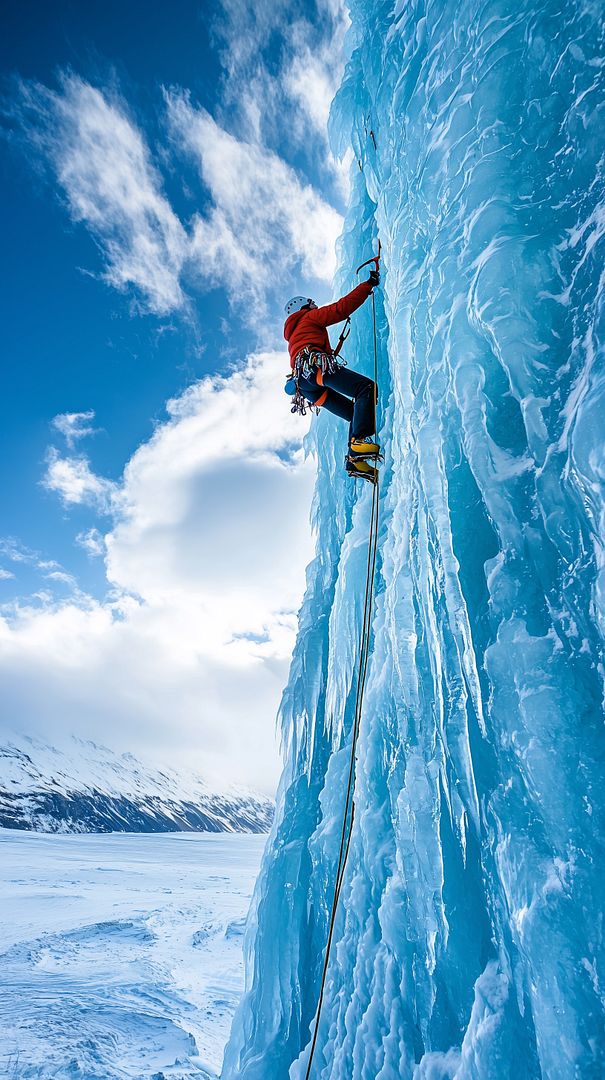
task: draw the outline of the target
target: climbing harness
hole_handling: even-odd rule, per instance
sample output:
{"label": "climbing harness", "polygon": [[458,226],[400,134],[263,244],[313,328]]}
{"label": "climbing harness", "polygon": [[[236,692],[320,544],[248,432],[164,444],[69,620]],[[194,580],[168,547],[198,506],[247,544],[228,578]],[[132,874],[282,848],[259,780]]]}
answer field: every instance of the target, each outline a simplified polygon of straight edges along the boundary
{"label": "climbing harness", "polygon": [[297,379],[304,378],[310,378],[315,371],[319,372],[323,375],[337,371],[344,365],[338,361],[335,354],[324,351],[312,346],[305,346],[297,355],[294,362],[294,374]]}
{"label": "climbing harness", "polygon": [[[370,648],[373,598],[376,567],[379,515],[379,486],[377,480],[373,486],[362,624],[357,681],[355,708],[352,726],[351,750],[342,827],[335,879],[335,885],[326,946],[312,1041],[304,1080],[309,1080],[316,1048],[337,911],[349,853],[355,812],[354,790],[355,782],[356,751],[361,722]],[[372,297],[375,412],[377,407],[377,339],[375,297],[372,291]],[[379,271],[382,245],[378,241],[378,254],[359,266],[356,273],[372,262]]]}
{"label": "climbing harness", "polygon": [[306,400],[299,387],[299,379],[304,378],[309,379],[315,374],[318,385],[323,387],[323,375],[335,372],[346,366],[346,361],[338,359],[343,344],[350,332],[350,317],[348,317],[339,338],[336,348],[329,353],[312,345],[304,347],[295,357],[293,370],[286,383],[286,393],[293,395],[292,413],[299,413],[304,416],[308,408],[317,412],[326,400],[328,393],[327,388],[317,401],[313,403]]}
{"label": "climbing harness", "polygon": [[341,350],[351,331],[351,319],[349,315],[345,322],[336,346],[330,353],[313,346],[306,346],[295,357],[293,371],[286,377],[285,392],[294,398],[290,411],[305,416],[308,409],[318,412],[320,407],[324,404],[328,393],[327,388],[316,402],[312,403],[306,400],[299,387],[300,377],[309,378],[316,372],[316,381],[323,387],[323,377],[326,372],[332,373],[347,365],[346,361],[340,357]]}

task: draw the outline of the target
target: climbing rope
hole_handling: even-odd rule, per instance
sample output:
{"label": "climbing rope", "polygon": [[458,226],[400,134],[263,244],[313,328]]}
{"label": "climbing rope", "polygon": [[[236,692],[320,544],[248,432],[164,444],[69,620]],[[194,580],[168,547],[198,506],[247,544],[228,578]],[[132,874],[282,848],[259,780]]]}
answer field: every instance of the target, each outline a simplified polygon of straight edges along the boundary
{"label": "climbing rope", "polygon": [[[373,596],[376,566],[379,512],[379,486],[377,481],[373,486],[362,624],[354,717],[352,726],[351,749],[347,787],[335,881],[335,886],[314,1027],[312,1042],[304,1080],[309,1080],[316,1048],[328,969],[337,911],[349,853],[355,812],[354,790],[355,782],[356,751],[361,721],[370,647]],[[377,415],[377,338],[375,297],[372,291],[375,415]],[[359,266],[356,273],[370,262],[374,262],[377,270],[380,258],[380,241],[378,255]]]}

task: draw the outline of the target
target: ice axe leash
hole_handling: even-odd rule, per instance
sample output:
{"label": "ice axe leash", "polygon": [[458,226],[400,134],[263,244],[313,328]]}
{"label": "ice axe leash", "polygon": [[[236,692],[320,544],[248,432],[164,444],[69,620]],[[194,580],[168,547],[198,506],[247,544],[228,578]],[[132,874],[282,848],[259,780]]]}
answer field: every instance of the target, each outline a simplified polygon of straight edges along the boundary
{"label": "ice axe leash", "polygon": [[[347,318],[335,349],[332,354],[335,357],[339,355],[344,342],[349,336],[351,329],[351,319],[349,315]],[[358,266],[356,270],[356,275],[358,275],[361,269],[373,263],[376,271],[379,272],[379,267],[381,256],[381,243],[378,239],[378,253]],[[376,351],[376,336],[374,296],[372,292],[374,319],[374,380],[376,385],[377,364]]]}
{"label": "ice axe leash", "polygon": [[338,340],[336,347],[331,354],[335,357],[339,356],[343,345],[350,333],[351,329],[351,318],[348,316]]}

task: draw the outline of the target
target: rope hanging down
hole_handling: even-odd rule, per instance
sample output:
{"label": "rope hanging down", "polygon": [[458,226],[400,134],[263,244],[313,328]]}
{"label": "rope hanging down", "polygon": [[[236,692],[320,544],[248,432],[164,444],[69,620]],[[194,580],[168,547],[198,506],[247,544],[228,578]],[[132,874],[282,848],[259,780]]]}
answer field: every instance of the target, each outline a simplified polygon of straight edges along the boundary
{"label": "rope hanging down", "polygon": [[[355,810],[354,792],[355,780],[356,751],[361,721],[370,647],[373,595],[376,564],[379,514],[379,487],[377,481],[373,486],[364,600],[355,707],[352,729],[351,750],[344,813],[335,880],[335,887],[331,912],[312,1042],[304,1080],[309,1080],[315,1054],[336,917],[351,841]],[[372,293],[375,414],[377,410],[377,340],[375,298]],[[373,261],[378,270],[381,251],[379,240],[378,254],[357,268],[357,272]]]}

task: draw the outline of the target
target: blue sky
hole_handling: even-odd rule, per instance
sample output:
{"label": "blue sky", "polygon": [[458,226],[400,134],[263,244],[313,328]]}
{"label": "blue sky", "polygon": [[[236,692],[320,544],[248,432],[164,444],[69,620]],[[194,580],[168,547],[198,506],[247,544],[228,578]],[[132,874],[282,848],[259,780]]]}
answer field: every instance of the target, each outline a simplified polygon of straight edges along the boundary
{"label": "blue sky", "polygon": [[[0,668],[8,686],[6,728],[60,737],[73,731],[127,749],[187,760],[220,775],[270,788],[278,769],[271,741],[275,709],[285,677],[311,543],[307,523],[313,469],[300,452],[304,426],[290,416],[283,392],[282,304],[293,291],[328,299],[346,190],[346,168],[332,160],[326,142],[326,115],[340,73],[346,17],[337,0],[315,7],[279,2],[180,3],[175,16],[161,3],[21,3],[6,3],[2,51],[3,317],[2,471]],[[247,709],[247,738],[241,739],[241,707]]]}

